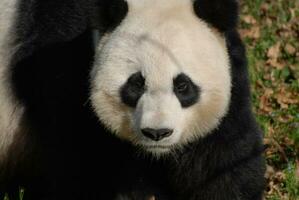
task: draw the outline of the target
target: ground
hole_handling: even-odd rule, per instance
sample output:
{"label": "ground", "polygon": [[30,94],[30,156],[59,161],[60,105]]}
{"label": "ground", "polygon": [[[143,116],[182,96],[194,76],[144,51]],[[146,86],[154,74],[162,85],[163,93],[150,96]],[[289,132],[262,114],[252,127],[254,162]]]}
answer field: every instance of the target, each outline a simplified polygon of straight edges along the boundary
{"label": "ground", "polygon": [[265,135],[264,143],[268,146],[265,153],[268,166],[266,177],[268,181],[268,185],[265,194],[265,199],[270,200],[299,200],[299,150],[299,59],[299,0],[241,0],[241,13],[240,32],[246,44],[249,63],[252,91],[252,100],[257,119],[264,131]]}

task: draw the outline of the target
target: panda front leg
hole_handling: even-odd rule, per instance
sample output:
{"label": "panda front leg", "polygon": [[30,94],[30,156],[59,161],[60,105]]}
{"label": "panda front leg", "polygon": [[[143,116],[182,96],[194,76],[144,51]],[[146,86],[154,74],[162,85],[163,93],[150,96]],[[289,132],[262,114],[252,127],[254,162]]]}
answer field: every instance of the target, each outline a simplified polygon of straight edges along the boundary
{"label": "panda front leg", "polygon": [[262,200],[264,191],[265,181],[263,177],[263,171],[256,167],[258,162],[259,163],[261,158],[258,157],[253,159],[248,163],[235,169],[225,172],[220,175],[213,177],[208,180],[203,184],[195,186],[180,197],[174,199],[185,200]]}

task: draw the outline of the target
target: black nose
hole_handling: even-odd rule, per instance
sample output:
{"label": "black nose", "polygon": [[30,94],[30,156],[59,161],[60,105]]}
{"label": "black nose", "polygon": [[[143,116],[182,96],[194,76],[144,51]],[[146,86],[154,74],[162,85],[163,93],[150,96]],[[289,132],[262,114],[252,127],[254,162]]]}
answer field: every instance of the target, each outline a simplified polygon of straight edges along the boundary
{"label": "black nose", "polygon": [[163,139],[164,138],[169,137],[171,134],[172,136],[173,130],[169,129],[156,129],[146,128],[141,130],[144,136],[145,136],[155,141],[159,141]]}

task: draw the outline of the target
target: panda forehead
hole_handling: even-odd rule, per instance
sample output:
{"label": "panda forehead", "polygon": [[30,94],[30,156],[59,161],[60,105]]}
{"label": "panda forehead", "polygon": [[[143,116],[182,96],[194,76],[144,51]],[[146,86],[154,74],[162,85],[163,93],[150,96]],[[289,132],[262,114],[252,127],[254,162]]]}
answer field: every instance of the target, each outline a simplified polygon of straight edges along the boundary
{"label": "panda forehead", "polygon": [[[204,76],[197,71],[203,71],[209,73],[216,67],[219,67],[219,61],[226,61],[226,45],[223,35],[211,27],[197,16],[193,11],[193,0],[127,0],[129,4],[129,13],[126,18],[118,28],[112,33],[102,40],[104,52],[101,56],[104,64],[105,68],[114,69],[111,71],[123,71],[126,75],[122,77],[121,81],[125,81],[126,77],[133,73],[140,71],[150,83],[159,82],[159,80],[170,82],[178,73],[185,73],[191,77],[195,82],[199,82],[201,76]],[[192,9],[192,11],[188,10],[183,10],[183,12],[173,12],[173,5],[177,9]],[[130,9],[134,5],[136,9]],[[117,74],[108,70],[110,75],[110,73]],[[212,59],[216,57],[220,59]],[[104,62],[106,59],[108,63]]]}
{"label": "panda forehead", "polygon": [[190,13],[190,9],[193,9],[193,0],[126,0],[129,10],[129,14],[132,13],[136,13],[142,12],[144,16],[145,13],[152,15],[150,16],[158,15],[160,16],[164,14],[171,14],[178,15],[183,11],[181,10],[189,11]]}
{"label": "panda forehead", "polygon": [[[210,59],[216,57],[223,62],[225,56],[226,48],[225,41],[222,34],[212,29],[204,22],[195,18],[190,17],[188,23],[181,23],[184,21],[178,21],[174,20],[169,23],[166,22],[159,26],[152,26],[152,24],[144,24],[145,27],[140,27],[131,21],[132,25],[129,21],[127,26],[125,22],[113,35],[108,46],[106,45],[104,56],[104,60],[108,60],[108,64],[105,68],[112,68],[116,71],[122,70],[127,75],[140,71],[149,83],[155,83],[167,81],[169,83],[178,73],[185,73],[191,77],[197,77],[197,71],[203,70],[212,71],[208,69],[219,65],[218,59]],[[197,83],[197,78],[193,80]]]}
{"label": "panda forehead", "polygon": [[190,4],[194,2],[194,0],[125,0],[128,4],[130,6],[146,6],[150,5],[152,7],[156,5],[158,7],[168,6],[176,4]]}
{"label": "panda forehead", "polygon": [[[188,29],[193,31],[195,26],[198,29],[208,24],[204,20],[200,19],[194,10],[194,0],[127,0],[128,8],[128,13],[124,18],[118,30],[124,33],[129,34],[127,33],[141,36],[141,39],[144,39],[146,35],[152,36],[155,35],[158,37],[168,36],[172,35],[174,36],[182,32],[186,32]],[[171,38],[167,38],[168,41],[172,40]]]}
{"label": "panda forehead", "polygon": [[[151,20],[155,21],[155,18],[159,18],[160,23],[164,21],[165,17],[180,18],[183,16],[193,15],[195,17],[204,21],[222,33],[229,30],[236,28],[238,20],[238,0],[211,0],[213,1],[205,0],[114,0],[110,2],[106,0],[104,4],[99,7],[103,16],[102,21],[100,20],[99,24],[104,32],[112,32],[124,21],[128,18],[133,17],[140,21]],[[141,22],[139,26],[143,26]]]}

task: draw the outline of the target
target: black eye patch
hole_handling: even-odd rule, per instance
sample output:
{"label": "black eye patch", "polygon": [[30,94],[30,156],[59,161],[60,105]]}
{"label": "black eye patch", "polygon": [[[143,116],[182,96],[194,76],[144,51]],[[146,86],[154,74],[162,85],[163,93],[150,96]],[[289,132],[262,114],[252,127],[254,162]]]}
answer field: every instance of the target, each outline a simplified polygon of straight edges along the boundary
{"label": "black eye patch", "polygon": [[138,102],[138,101],[145,91],[145,80],[140,71],[130,76],[126,83],[121,87],[120,94],[122,102],[129,106],[135,108]]}
{"label": "black eye patch", "polygon": [[175,94],[179,100],[181,104],[182,107],[185,108],[189,107],[193,105],[198,101],[200,94],[200,88],[192,82],[192,81],[188,76],[183,73],[180,73],[173,81],[173,89]]}

